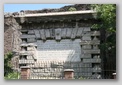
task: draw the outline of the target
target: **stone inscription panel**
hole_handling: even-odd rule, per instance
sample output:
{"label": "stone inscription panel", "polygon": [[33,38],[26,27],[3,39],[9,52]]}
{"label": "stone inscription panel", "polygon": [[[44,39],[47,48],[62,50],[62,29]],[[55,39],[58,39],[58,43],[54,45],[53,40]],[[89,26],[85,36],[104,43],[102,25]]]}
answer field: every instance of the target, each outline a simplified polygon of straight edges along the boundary
{"label": "stone inscription panel", "polygon": [[55,40],[48,40],[45,42],[44,42],[40,40],[39,39],[36,43],[38,47],[37,48],[37,57],[38,55],[37,60],[40,61],[72,61],[77,62],[75,61],[80,61],[81,52],[80,41],[81,41],[80,39],[76,39],[72,41],[73,40],[68,39],[64,39],[62,40],[59,42],[58,42]]}

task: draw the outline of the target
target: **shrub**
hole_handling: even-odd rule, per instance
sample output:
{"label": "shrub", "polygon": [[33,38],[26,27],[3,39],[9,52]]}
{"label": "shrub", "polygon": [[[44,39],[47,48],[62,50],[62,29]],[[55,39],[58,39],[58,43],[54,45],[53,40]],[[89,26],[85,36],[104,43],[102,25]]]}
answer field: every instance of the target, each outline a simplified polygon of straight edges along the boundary
{"label": "shrub", "polygon": [[76,11],[76,8],[72,7],[71,8],[70,6],[69,11]]}

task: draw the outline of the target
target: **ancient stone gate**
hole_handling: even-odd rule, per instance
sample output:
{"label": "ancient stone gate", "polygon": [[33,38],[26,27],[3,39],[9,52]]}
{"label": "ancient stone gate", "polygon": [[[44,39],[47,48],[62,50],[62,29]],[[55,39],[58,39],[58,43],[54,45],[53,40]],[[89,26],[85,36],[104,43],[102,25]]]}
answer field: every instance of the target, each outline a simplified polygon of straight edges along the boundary
{"label": "ancient stone gate", "polygon": [[47,13],[27,14],[23,13],[25,12],[20,12],[20,14],[15,16],[14,17],[21,27],[22,28],[18,30],[21,32],[20,38],[21,40],[20,48],[21,46],[21,50],[19,53],[19,68],[22,68],[27,66],[30,70],[28,79],[63,79],[64,77],[64,70],[69,69],[73,69],[74,71],[74,78],[77,79],[82,78],[80,77],[87,78],[101,78],[101,62],[99,44],[100,44],[99,35],[100,37],[100,32],[95,30],[92,30],[91,26],[97,22],[97,21],[94,16],[96,12],[92,10],[86,10],[84,11],[77,11],[65,12]]}

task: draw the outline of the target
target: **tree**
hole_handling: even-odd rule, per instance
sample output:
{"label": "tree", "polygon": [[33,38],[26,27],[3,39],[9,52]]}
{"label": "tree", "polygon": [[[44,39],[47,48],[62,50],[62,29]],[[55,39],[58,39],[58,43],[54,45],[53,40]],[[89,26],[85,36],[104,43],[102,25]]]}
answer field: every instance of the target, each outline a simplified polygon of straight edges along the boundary
{"label": "tree", "polygon": [[[100,49],[101,49],[103,54],[102,57],[105,56],[103,60],[103,61],[107,61],[102,63],[107,63],[106,64],[106,65],[104,64],[104,70],[111,70],[112,72],[116,71],[116,4],[96,4],[91,6],[97,11],[97,19],[100,19],[101,21],[102,22],[98,24],[94,24],[93,27],[94,28],[99,29],[101,32],[101,36],[102,34],[101,38],[101,42]],[[111,65],[113,65],[113,68],[108,67]]]}

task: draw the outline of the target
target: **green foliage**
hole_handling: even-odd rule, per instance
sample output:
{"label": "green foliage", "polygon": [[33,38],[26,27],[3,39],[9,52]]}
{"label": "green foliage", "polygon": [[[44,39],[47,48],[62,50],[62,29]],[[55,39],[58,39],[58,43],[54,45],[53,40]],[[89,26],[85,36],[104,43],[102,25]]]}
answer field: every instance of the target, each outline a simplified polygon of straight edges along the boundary
{"label": "green foliage", "polygon": [[99,29],[99,24],[94,24],[90,27],[95,30]]}
{"label": "green foliage", "polygon": [[112,33],[116,32],[116,5],[114,4],[101,4],[97,5],[92,5],[93,7],[97,12],[97,17],[102,20],[102,23],[99,24],[99,27],[103,29],[104,28],[107,32]]}
{"label": "green foliage", "polygon": [[[92,5],[93,9],[97,11],[97,18],[101,20],[101,23],[97,24],[94,24],[92,27],[96,29],[105,30],[101,33],[104,34],[105,38],[103,42],[101,43],[100,48],[103,50],[105,50],[107,56],[112,58],[113,56],[114,58],[115,59],[116,59],[115,56],[116,58],[116,4],[94,4],[96,5]],[[112,60],[115,61],[116,61],[116,60]]]}
{"label": "green foliage", "polygon": [[71,8],[70,6],[69,11],[76,11],[76,8],[72,7]]}
{"label": "green foliage", "polygon": [[18,79],[19,75],[19,73],[17,72],[13,72],[11,73],[7,73],[9,74],[4,77],[6,79]]}
{"label": "green foliage", "polygon": [[10,52],[4,56],[4,78],[7,79],[17,79],[19,75],[18,73],[13,71],[12,67],[11,60],[13,56],[11,52]]}
{"label": "green foliage", "polygon": [[9,53],[5,55],[4,58],[4,76],[8,75],[9,72],[12,72],[11,65],[11,60],[13,56],[12,53]]}

